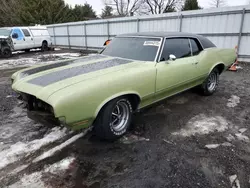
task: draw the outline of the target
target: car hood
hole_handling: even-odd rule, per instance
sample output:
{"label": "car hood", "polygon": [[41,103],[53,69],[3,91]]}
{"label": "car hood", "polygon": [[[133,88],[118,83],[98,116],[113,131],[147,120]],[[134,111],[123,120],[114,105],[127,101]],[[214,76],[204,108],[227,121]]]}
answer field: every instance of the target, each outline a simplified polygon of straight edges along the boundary
{"label": "car hood", "polygon": [[10,37],[8,36],[0,36],[0,39],[2,39],[4,40]]}
{"label": "car hood", "polygon": [[16,73],[12,76],[13,83],[12,88],[18,92],[26,93],[35,96],[41,100],[46,101],[51,95],[57,91],[77,83],[84,81],[90,81],[98,77],[118,71],[123,69],[127,69],[142,64],[132,60],[101,55],[97,54],[76,59],[64,61],[37,67],[25,69]]}

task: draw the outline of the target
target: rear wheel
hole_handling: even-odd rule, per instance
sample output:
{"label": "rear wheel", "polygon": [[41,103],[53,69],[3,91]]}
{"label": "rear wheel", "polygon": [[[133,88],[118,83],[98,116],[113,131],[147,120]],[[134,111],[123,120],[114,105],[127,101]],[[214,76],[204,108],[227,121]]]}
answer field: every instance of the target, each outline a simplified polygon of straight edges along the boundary
{"label": "rear wheel", "polygon": [[208,96],[212,95],[216,90],[218,86],[219,82],[219,70],[216,68],[212,70],[208,77],[201,86],[201,90],[203,95]]}
{"label": "rear wheel", "polygon": [[43,50],[41,51],[48,51],[49,50],[47,41],[43,41],[41,49]]}
{"label": "rear wheel", "polygon": [[132,119],[132,107],[131,103],[127,98],[123,97],[112,100],[112,101],[109,102],[103,107],[98,116],[94,124],[94,131],[97,136],[103,139],[108,140],[115,140],[122,136],[129,129]]}

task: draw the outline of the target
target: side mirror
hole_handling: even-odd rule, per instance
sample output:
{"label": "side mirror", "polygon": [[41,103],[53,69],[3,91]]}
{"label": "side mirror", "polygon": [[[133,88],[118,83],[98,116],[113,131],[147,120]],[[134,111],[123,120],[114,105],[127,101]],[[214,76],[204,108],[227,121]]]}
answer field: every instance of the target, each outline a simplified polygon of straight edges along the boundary
{"label": "side mirror", "polygon": [[172,54],[169,55],[169,60],[174,61],[176,60],[176,56]]}
{"label": "side mirror", "polygon": [[18,34],[17,33],[13,33],[12,36],[13,39],[17,39],[18,38]]}

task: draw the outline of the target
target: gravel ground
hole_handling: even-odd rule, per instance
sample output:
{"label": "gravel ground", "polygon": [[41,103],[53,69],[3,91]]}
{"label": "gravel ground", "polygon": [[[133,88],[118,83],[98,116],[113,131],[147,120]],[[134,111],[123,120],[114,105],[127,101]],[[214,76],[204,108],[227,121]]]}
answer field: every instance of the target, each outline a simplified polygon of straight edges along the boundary
{"label": "gravel ground", "polygon": [[[48,127],[38,124],[27,118],[25,112],[11,90],[9,76],[19,68],[13,69],[11,65],[3,67],[0,72],[0,155],[0,187],[27,187],[34,188],[56,187],[107,188],[129,188],[139,187],[146,188],[156,187],[205,188],[250,188],[250,147],[249,143],[250,129],[250,108],[249,104],[250,98],[250,64],[240,64],[244,68],[236,72],[225,72],[221,77],[220,85],[217,92],[213,96],[207,97],[200,96],[193,90],[182,93],[135,114],[133,126],[129,133],[118,141],[112,143],[99,140],[90,133],[82,132],[72,132],[61,127]],[[37,52],[28,54],[16,55],[10,60],[29,58],[35,58],[41,54]],[[69,53],[63,58],[73,58],[70,54],[79,52],[60,51],[60,53]],[[0,64],[6,64],[9,60],[0,60]],[[57,51],[48,53],[53,57]],[[38,62],[48,61],[47,57]],[[57,60],[59,57],[48,60],[50,61]],[[28,66],[33,63],[29,63],[23,66]]]}

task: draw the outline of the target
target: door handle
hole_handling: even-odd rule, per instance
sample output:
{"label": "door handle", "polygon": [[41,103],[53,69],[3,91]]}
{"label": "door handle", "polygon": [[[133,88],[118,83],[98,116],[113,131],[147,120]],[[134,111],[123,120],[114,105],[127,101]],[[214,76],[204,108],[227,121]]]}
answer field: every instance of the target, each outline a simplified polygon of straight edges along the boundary
{"label": "door handle", "polygon": [[30,39],[33,40],[33,38]]}
{"label": "door handle", "polygon": [[194,63],[192,64],[195,65],[196,65],[200,62],[196,62]]}

